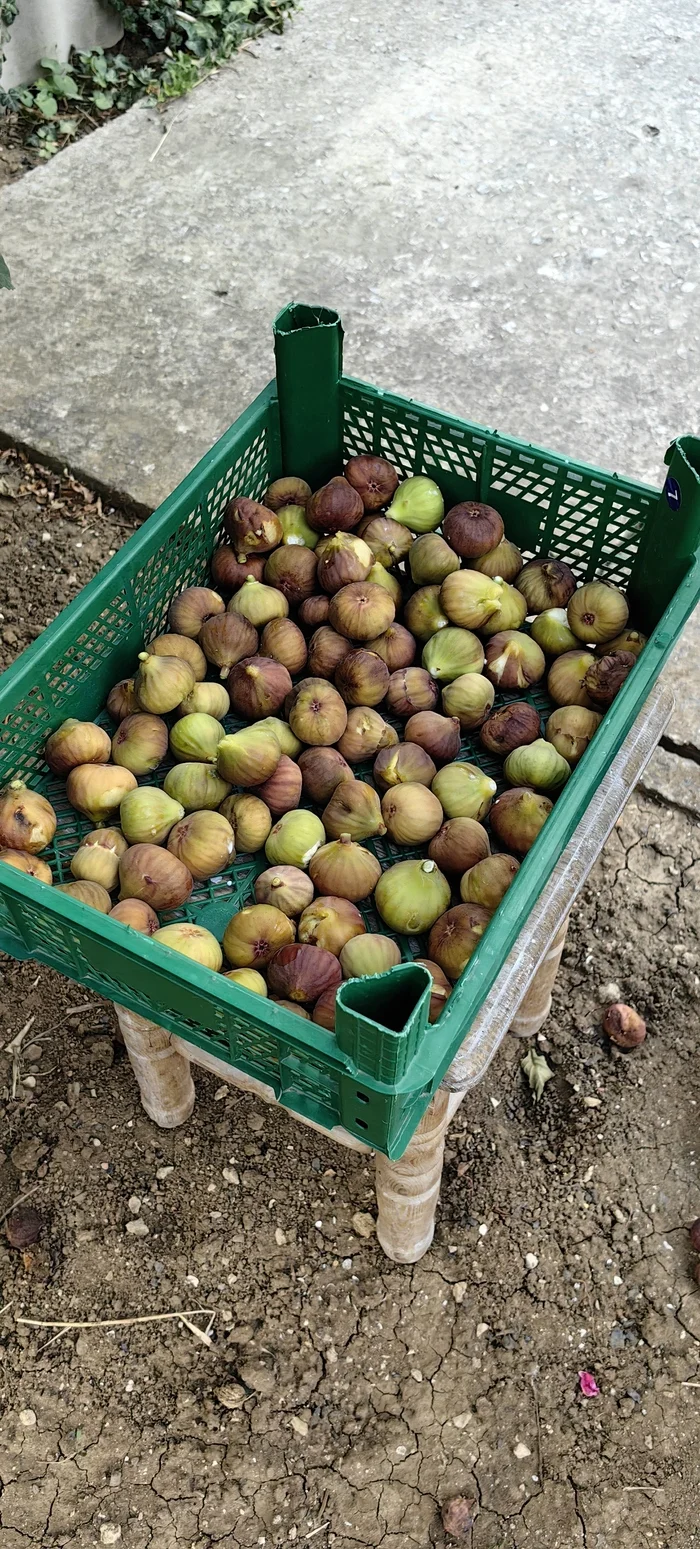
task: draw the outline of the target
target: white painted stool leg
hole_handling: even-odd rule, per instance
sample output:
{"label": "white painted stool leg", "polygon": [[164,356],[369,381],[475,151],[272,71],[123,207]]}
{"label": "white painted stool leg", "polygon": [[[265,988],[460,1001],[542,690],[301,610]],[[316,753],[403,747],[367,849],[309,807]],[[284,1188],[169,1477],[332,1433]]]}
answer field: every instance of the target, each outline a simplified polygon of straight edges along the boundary
{"label": "white painted stool leg", "polygon": [[433,1239],[436,1208],[440,1190],[446,1129],[455,1105],[452,1094],[440,1088],[436,1094],[403,1156],[393,1163],[379,1153],[376,1158],[376,1191],[378,1211],[377,1234],[380,1245],[388,1257],[397,1263],[415,1263],[426,1253]]}
{"label": "white painted stool leg", "polygon": [[115,1003],[115,1009],[129,1058],[139,1087],[142,1105],[150,1118],[162,1128],[173,1128],[182,1124],[192,1115],[195,1099],[195,1089],[191,1074],[189,1059],[172,1046],[171,1036],[167,1030]]}
{"label": "white painted stool leg", "polygon": [[569,915],[567,914],[559,928],[548,951],[535,973],[528,989],[510,1025],[510,1032],[521,1037],[532,1037],[539,1031],[551,1010],[552,992],[559,967],[568,929]]}

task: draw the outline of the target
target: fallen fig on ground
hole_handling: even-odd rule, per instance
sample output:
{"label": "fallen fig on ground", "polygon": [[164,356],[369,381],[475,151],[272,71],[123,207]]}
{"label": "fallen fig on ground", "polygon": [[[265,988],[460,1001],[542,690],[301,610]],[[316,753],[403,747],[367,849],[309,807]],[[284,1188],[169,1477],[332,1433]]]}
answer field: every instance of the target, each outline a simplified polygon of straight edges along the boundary
{"label": "fallen fig on ground", "polygon": [[41,1216],[33,1207],[23,1205],[11,1210],[5,1221],[5,1233],[10,1246],[16,1250],[23,1251],[27,1249],[37,1242],[42,1231],[43,1223]]}
{"label": "fallen fig on ground", "polygon": [[644,1041],[647,1031],[645,1021],[633,1007],[621,1002],[616,1002],[607,1007],[602,1018],[603,1030],[613,1043],[623,1049],[633,1049]]}

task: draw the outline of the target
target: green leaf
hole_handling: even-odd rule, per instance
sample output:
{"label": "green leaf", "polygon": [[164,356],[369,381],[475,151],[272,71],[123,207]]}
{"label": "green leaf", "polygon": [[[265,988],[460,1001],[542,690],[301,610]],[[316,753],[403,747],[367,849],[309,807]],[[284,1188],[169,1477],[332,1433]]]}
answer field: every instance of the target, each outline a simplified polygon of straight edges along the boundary
{"label": "green leaf", "polygon": [[106,92],[98,91],[93,94],[92,100],[97,108],[103,111],[108,111],[114,105],[115,92]]}
{"label": "green leaf", "polygon": [[9,269],[6,262],[0,254],[0,289],[14,289],[11,279]]}
{"label": "green leaf", "polygon": [[553,1078],[554,1073],[549,1067],[544,1057],[531,1048],[521,1062],[521,1068],[528,1081],[535,1101],[539,1101],[547,1082]]}
{"label": "green leaf", "polygon": [[50,119],[56,117],[58,106],[56,98],[47,91],[39,89],[36,96],[36,106],[45,118]]}

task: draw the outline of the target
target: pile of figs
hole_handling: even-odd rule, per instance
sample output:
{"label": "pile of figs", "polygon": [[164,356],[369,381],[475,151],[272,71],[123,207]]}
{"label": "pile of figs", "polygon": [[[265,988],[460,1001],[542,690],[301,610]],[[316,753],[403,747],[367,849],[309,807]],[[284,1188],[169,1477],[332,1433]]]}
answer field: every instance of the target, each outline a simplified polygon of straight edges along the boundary
{"label": "pile of figs", "polygon": [[[262,503],[242,495],[231,500],[224,517],[225,540],[212,556],[211,586],[187,587],[170,604],[166,631],[146,644],[128,677],[113,686],[105,705],[114,728],[68,719],[49,736],[43,753],[52,774],[65,780],[67,802],[91,824],[69,862],[72,878],[58,887],[134,931],[331,1030],[341,980],[386,971],[411,952],[422,950],[433,981],[430,1018],[435,1022],[563,788],[646,642],[630,625],[625,595],[605,579],[578,584],[565,560],[545,555],[525,560],[492,506],[466,500],[445,513],[438,483],[423,475],[404,479],[380,456],[360,455],[315,493],[300,477],[285,477],[271,484]],[[45,796],[14,779],[0,794],[0,859],[50,886],[53,872],[42,854],[55,838],[57,815]],[[158,918],[182,911],[197,885],[223,877],[238,856],[265,852],[247,905],[228,921],[221,942],[196,922]],[[503,774],[501,795],[490,773],[461,755],[463,734],[479,741],[486,766]],[[388,934],[369,933],[359,905],[371,901]],[[530,690],[544,683],[553,706],[542,722]]]}

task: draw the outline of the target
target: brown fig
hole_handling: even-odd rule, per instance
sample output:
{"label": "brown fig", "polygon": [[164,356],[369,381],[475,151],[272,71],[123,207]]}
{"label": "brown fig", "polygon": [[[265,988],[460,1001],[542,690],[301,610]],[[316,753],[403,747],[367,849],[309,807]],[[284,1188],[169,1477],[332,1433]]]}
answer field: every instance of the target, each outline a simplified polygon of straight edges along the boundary
{"label": "brown fig", "polygon": [[519,862],[509,855],[501,853],[484,857],[471,866],[462,876],[460,884],[460,897],[464,903],[476,903],[491,912],[495,911],[514,879],[519,869]]}
{"label": "brown fig", "polygon": [[189,814],[176,823],[168,835],[167,850],[184,864],[196,881],[203,881],[225,872],[235,858],[235,846],[233,829],[221,812],[202,811]]}
{"label": "brown fig", "polygon": [[225,930],[222,943],[225,958],[234,967],[252,967],[258,969],[268,964],[280,948],[294,941],[296,932],[293,922],[280,910],[272,906],[256,904],[245,908],[233,916]]}
{"label": "brown fig", "polygon": [[100,883],[84,880],[78,880],[56,885],[55,892],[65,894],[76,900],[89,906],[104,914],[111,913],[112,902],[108,892]]}
{"label": "brown fig", "polygon": [[227,680],[227,688],[233,709],[243,718],[249,721],[256,721],[277,713],[292,688],[292,680],[287,668],[275,659],[258,655],[245,658],[232,667]]}
{"label": "brown fig", "polygon": [[390,673],[412,665],[416,652],[416,642],[408,629],[393,622],[384,633],[367,643],[367,649],[379,656],[386,664]]}
{"label": "brown fig", "polygon": [[280,759],[274,772],[264,783],[255,788],[254,792],[265,804],[273,816],[279,816],[298,807],[302,789],[302,775],[298,764],[285,755],[281,755]]}
{"label": "brown fig", "polygon": [[237,556],[234,549],[228,544],[224,544],[215,550],[211,564],[211,574],[214,585],[222,591],[229,594],[235,592],[250,576],[262,582],[265,563],[265,555],[247,554],[241,561]]}
{"label": "brown fig", "polygon": [[436,773],[436,766],[429,754],[418,743],[406,742],[396,746],[381,749],[375,759],[373,770],[374,779],[380,791],[384,792],[399,784],[405,783],[430,785]]}
{"label": "brown fig", "polygon": [[315,629],[327,622],[329,613],[330,599],[328,595],[314,595],[303,602],[299,609],[299,621],[307,628]]}
{"label": "brown fig", "polygon": [[142,712],[127,717],[121,722],[113,737],[111,747],[112,757],[115,764],[128,769],[137,776],[142,776],[155,770],[168,752],[168,729],[164,720],[157,716]]}
{"label": "brown fig", "polygon": [[595,649],[595,654],[599,656],[618,651],[628,651],[638,658],[647,642],[647,637],[636,629],[626,628],[621,633],[611,640],[598,644]]}
{"label": "brown fig", "polygon": [[485,748],[498,757],[505,758],[513,749],[533,742],[540,737],[540,716],[533,706],[524,701],[511,703],[502,707],[487,719],[480,729],[480,740]]}
{"label": "brown fig", "polygon": [[338,986],[334,986],[324,991],[314,1005],[312,1019],[314,1023],[325,1028],[331,1032],[335,1032],[336,1006],[336,1001]]}
{"label": "brown fig", "polygon": [[378,795],[374,788],[363,782],[351,778],[340,782],[335,788],[323,812],[321,820],[327,836],[332,839],[339,839],[342,834],[348,834],[352,840],[358,841],[387,832]]}
{"label": "brown fig", "polygon": [[553,608],[565,608],[576,589],[576,580],[569,566],[562,561],[546,556],[534,559],[525,565],[520,571],[515,584],[525,599],[528,613],[537,614]]}
{"label": "brown fig", "polygon": [[49,886],[53,885],[53,877],[49,864],[38,857],[28,852],[2,848],[0,852],[0,862],[33,877]]}
{"label": "brown fig", "polygon": [[52,772],[62,776],[67,775],[70,770],[84,764],[107,764],[111,755],[111,741],[108,733],[94,723],[68,719],[47,739],[44,749],[45,760]]}
{"label": "brown fig", "polygon": [[179,657],[190,665],[195,679],[195,684],[201,682],[206,678],[207,662],[203,651],[195,639],[183,635],[169,634],[164,634],[149,643],[147,648],[150,655],[155,655],[171,657]]}
{"label": "brown fig", "polygon": [[441,968],[429,959],[417,958],[413,961],[427,969],[431,976],[433,982],[432,986],[429,1010],[429,1022],[432,1024],[436,1022],[444,1009],[452,990],[452,986]]}
{"label": "brown fig", "polygon": [[525,855],[533,845],[554,805],[548,798],[529,789],[516,787],[506,791],[494,801],[489,817],[490,826],[500,841],[519,855]]}
{"label": "brown fig", "polygon": [[323,993],[338,987],[342,981],[342,971],[336,957],[330,952],[316,946],[298,942],[280,948],[269,962],[267,979],[270,990],[276,995],[307,1007],[312,1007]]}
{"label": "brown fig", "polygon": [[430,843],[428,854],[444,872],[462,874],[489,855],[490,849],[488,837],[485,830],[479,822],[467,817],[455,817],[444,822]]}
{"label": "brown fig", "polygon": [[365,581],[374,562],[372,551],[362,538],[350,533],[338,532],[320,541],[317,548],[318,570],[318,579],[323,590],[329,594],[334,594],[347,584]]}
{"label": "brown fig", "polygon": [[463,502],[452,507],[443,520],[443,533],[447,542],[461,558],[474,559],[490,552],[500,543],[504,535],[503,521],[493,507],[479,502]]}
{"label": "brown fig", "polygon": [[312,901],[314,894],[314,885],[307,873],[295,866],[277,864],[263,871],[257,878],[254,885],[255,900],[259,904],[271,905],[280,910],[288,917],[293,918],[299,916]]}
{"label": "brown fig", "polygon": [[550,667],[547,680],[547,688],[550,696],[556,705],[563,707],[572,706],[582,706],[588,709],[595,708],[586,691],[584,682],[593,659],[591,653],[582,648],[566,652],[555,659]]}
{"label": "brown fig", "polygon": [[245,496],[237,496],[229,502],[224,515],[224,528],[239,559],[248,554],[257,553],[267,553],[282,542],[282,526],[276,514],[263,505]]}
{"label": "brown fig", "polygon": [[[107,764],[103,765],[82,765],[71,770],[66,783],[66,794],[70,804],[96,824],[103,822],[115,813],[125,795],[136,789],[137,781],[131,771],[117,766]],[[0,819],[0,841],[11,843],[5,837]],[[25,843],[16,847],[32,850],[32,844]]]}
{"label": "brown fig", "polygon": [[366,511],[376,511],[389,503],[399,483],[398,473],[391,463],[382,457],[371,454],[360,454],[349,459],[344,471],[345,478],[358,493]]}
{"label": "brown fig", "polygon": [[[273,1004],[277,1005],[305,1020],[312,1020],[310,1012],[299,1005],[280,997],[269,997]],[[317,1004],[320,1005],[323,998],[322,996]],[[333,996],[337,993],[334,989]]]}
{"label": "brown fig", "polygon": [[583,680],[583,687],[589,698],[597,707],[606,708],[610,705],[620,690],[636,662],[636,656],[630,651],[616,651],[593,660]]}
{"label": "brown fig", "polygon": [[309,644],[308,661],[308,668],[310,675],[323,678],[332,678],[340,664],[352,649],[351,642],[339,634],[330,625],[326,624],[319,627],[312,636]]}
{"label": "brown fig", "polygon": [[306,907],[300,917],[298,927],[298,941],[317,946],[338,957],[344,947],[350,940],[366,933],[366,929],[361,915],[355,905],[345,898],[332,896],[320,896]]}
{"label": "brown fig", "polygon": [[273,481],[269,486],[266,493],[264,503],[267,508],[276,512],[289,505],[299,506],[305,508],[311,493],[311,488],[305,480],[295,476],[283,476]]}
{"label": "brown fig", "polygon": [[547,739],[572,767],[576,765],[586,750],[602,719],[602,714],[577,705],[570,705],[556,710],[548,718],[545,734]]}
{"label": "brown fig", "polygon": [[390,675],[387,667],[380,657],[365,649],[355,649],[346,654],[336,670],[334,681],[346,704],[354,706],[376,706],[384,699],[390,684]]}
{"label": "brown fig", "polygon": [[381,805],[381,814],[390,838],[397,844],[422,845],[434,838],[443,823],[443,811],[439,800],[427,786],[419,783],[399,783],[384,794]]}
{"label": "brown fig", "polygon": [[168,622],[171,633],[196,639],[206,619],[225,611],[225,605],[220,595],[209,588],[197,587],[190,587],[175,597],[170,606],[168,617]]}
{"label": "brown fig", "polygon": [[404,735],[406,742],[415,743],[424,749],[436,764],[443,763],[455,758],[460,749],[461,741],[460,723],[456,716],[443,716],[434,711],[424,711],[411,716],[405,725]]}
{"label": "brown fig", "polygon": [[316,746],[322,745],[331,746],[337,743],[347,726],[347,711],[343,699],[335,688],[323,678],[307,678],[298,685],[288,716],[289,723],[295,735],[305,744]]}
{"label": "brown fig", "polygon": [[302,777],[302,786],[304,794],[313,803],[325,806],[336,787],[342,780],[353,778],[352,768],[336,748],[320,746],[306,748],[301,754],[298,762]]}
{"label": "brown fig", "polygon": [[42,1218],[33,1207],[20,1205],[10,1211],[5,1221],[5,1233],[10,1246],[15,1249],[24,1252],[38,1241],[43,1225]]}
{"label": "brown fig", "polygon": [[352,765],[374,758],[379,749],[398,744],[398,737],[394,729],[387,724],[375,709],[368,707],[354,707],[348,713],[346,730],[338,741],[338,751]]}
{"label": "brown fig", "polygon": [[159,919],[154,909],[140,899],[130,898],[118,902],[110,911],[110,918],[121,922],[142,934],[152,936],[160,927]]}
{"label": "brown fig", "polygon": [[133,679],[124,679],[116,683],[107,696],[106,707],[112,719],[119,722],[128,715],[136,712],[140,709],[136,695]]}
{"label": "brown fig", "polygon": [[226,797],[219,809],[233,829],[236,849],[236,853],[255,854],[264,847],[272,826],[272,816],[269,809],[263,800],[251,792],[246,792]]}
{"label": "brown fig", "polygon": [[413,535],[406,527],[387,516],[374,516],[362,523],[359,530],[362,538],[369,547],[376,561],[388,570],[397,565],[408,555],[413,543]]}
{"label": "brown fig", "polygon": [[364,506],[360,495],[343,476],[333,478],[313,494],[307,502],[306,513],[309,524],[315,531],[322,532],[348,531],[357,526],[364,512]]}
{"label": "brown fig", "polygon": [[220,670],[220,678],[225,678],[236,663],[245,658],[254,655],[258,646],[258,637],[256,629],[241,615],[229,611],[205,622],[200,632],[199,642],[208,661]]}
{"label": "brown fig", "polygon": [[600,581],[593,581],[586,584],[571,596],[567,610],[568,625],[579,640],[587,643],[600,644],[613,639],[625,628],[628,618],[628,606],[624,594],[613,585]]}
{"label": "brown fig", "polygon": [[353,842],[347,833],[338,839],[320,847],[314,855],[309,865],[309,874],[314,885],[319,893],[347,898],[356,903],[368,897],[375,887],[381,875],[381,868],[375,856],[362,845]]}
{"label": "brown fig", "polygon": [[473,954],[490,922],[490,912],[476,904],[459,904],[442,915],[431,929],[428,944],[430,959],[436,962],[450,980],[456,982]]}
{"label": "brown fig", "polygon": [[261,657],[270,657],[281,664],[292,677],[305,670],[307,662],[307,648],[305,639],[299,627],[289,618],[277,618],[270,621],[263,630],[259,648]]}
{"label": "brown fig", "polygon": [[329,611],[329,622],[338,633],[351,640],[367,641],[384,632],[394,620],[395,608],[393,601],[385,589],[367,580],[346,586],[332,596]]}
{"label": "brown fig", "polygon": [[488,640],[485,650],[484,675],[498,688],[506,690],[526,688],[540,681],[544,675],[546,668],[545,658],[541,649],[531,637],[517,630],[507,630],[498,633]]}
{"label": "brown fig", "polygon": [[508,584],[513,583],[523,567],[523,559],[520,549],[507,538],[503,538],[497,546],[485,554],[469,560],[469,566],[493,578],[499,577]]}
{"label": "brown fig", "polygon": [[439,690],[431,674],[421,667],[412,666],[394,672],[388,680],[386,695],[388,708],[394,715],[407,719],[419,713],[433,710],[439,699]]}
{"label": "brown fig", "polygon": [[315,593],[317,583],[316,579],[317,563],[315,553],[305,546],[293,545],[282,545],[271,554],[266,563],[264,573],[264,580],[267,585],[275,588],[283,594],[290,607],[297,607]]}

